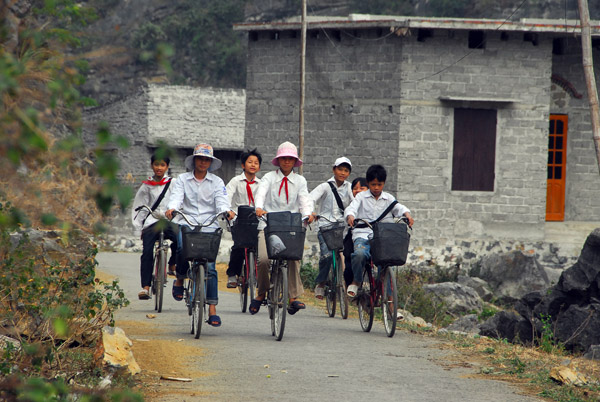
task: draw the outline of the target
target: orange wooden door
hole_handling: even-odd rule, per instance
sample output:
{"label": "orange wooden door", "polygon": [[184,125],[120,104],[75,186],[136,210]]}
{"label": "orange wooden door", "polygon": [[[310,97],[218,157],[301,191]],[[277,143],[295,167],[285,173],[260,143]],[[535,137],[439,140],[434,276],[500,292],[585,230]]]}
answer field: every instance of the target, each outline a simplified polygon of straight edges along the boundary
{"label": "orange wooden door", "polygon": [[567,141],[568,115],[551,115],[550,118],[548,155],[547,176],[547,184],[546,221],[564,221],[566,177],[566,161]]}

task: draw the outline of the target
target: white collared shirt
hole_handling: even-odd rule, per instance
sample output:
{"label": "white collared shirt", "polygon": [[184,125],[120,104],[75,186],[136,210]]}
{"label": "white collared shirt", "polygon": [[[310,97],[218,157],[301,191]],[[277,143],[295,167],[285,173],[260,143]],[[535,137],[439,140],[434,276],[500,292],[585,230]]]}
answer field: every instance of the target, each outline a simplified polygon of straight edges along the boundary
{"label": "white collared shirt", "polygon": [[[132,211],[132,222],[134,229],[134,233],[137,237],[142,230],[150,226],[159,220],[155,218],[146,210],[135,211],[136,208],[142,205],[146,205],[151,208],[162,192],[166,184],[153,186],[145,183],[142,183],[137,192],[133,202]],[[173,188],[174,179],[167,190],[163,199],[154,211],[158,215],[166,219],[165,214],[170,196]],[[154,181],[154,177],[148,177],[147,181]],[[165,175],[164,179],[172,179]]]}
{"label": "white collared shirt", "polygon": [[351,183],[345,180],[342,185],[338,187],[334,177],[331,177],[327,182],[319,184],[317,187],[310,192],[310,196],[318,210],[318,214],[325,217],[327,219],[321,219],[317,222],[319,227],[325,226],[330,224],[329,220],[334,222],[337,221],[343,221],[344,217],[339,208],[332,190],[328,183],[332,183],[336,189],[340,197],[344,210],[351,203],[354,198],[352,194]]}
{"label": "white collared shirt", "polygon": [[[344,216],[346,220],[348,216],[354,216],[355,219],[364,219],[370,222],[375,221],[395,199],[392,195],[386,192],[382,192],[378,199],[375,199],[370,190],[366,190],[357,194],[354,200],[346,209]],[[394,206],[391,212],[386,215],[380,222],[393,222],[393,217],[401,217],[405,212],[410,212],[408,208],[399,203]],[[353,228],[353,240],[360,238],[367,239],[372,232],[371,228]]]}
{"label": "white collared shirt", "polygon": [[[227,194],[232,210],[237,213],[237,208],[242,205],[255,206],[250,201],[247,192],[246,182],[246,178],[245,173],[242,172],[241,174],[232,178],[229,182],[226,187]],[[249,185],[255,200],[257,190],[260,180],[258,177],[254,178],[255,183]]]}
{"label": "white collared shirt", "polygon": [[[210,220],[213,215],[219,214],[230,210],[230,205],[225,186],[223,180],[217,176],[208,172],[202,181],[196,180],[192,171],[181,174],[177,178],[172,184],[172,189],[170,198],[168,204],[168,209],[177,209],[182,211],[192,223],[199,224],[203,224]],[[185,220],[177,215],[174,220],[177,224],[186,224]],[[217,220],[209,228],[217,229],[219,225]]]}
{"label": "white collared shirt", "polygon": [[[313,202],[308,192],[306,179],[302,176],[292,172],[287,176],[288,180],[288,200],[286,200],[285,185],[281,186],[284,176],[279,169],[264,175],[259,184],[255,197],[256,207],[264,210],[268,212],[279,212],[283,211],[300,212],[305,218],[313,212]],[[259,229],[262,229],[267,225],[262,219],[259,225]]]}

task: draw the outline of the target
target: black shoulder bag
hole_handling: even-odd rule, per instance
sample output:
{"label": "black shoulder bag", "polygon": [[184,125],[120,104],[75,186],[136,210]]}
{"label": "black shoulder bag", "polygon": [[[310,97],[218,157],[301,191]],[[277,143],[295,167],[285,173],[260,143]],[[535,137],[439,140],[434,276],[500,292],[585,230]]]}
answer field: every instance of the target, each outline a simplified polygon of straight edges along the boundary
{"label": "black shoulder bag", "polygon": [[[172,180],[172,179],[166,183],[164,188],[163,190],[152,206],[151,209],[152,212],[158,207],[164,198]],[[142,224],[142,228],[146,220],[151,214],[152,213],[147,213],[149,214],[143,219]],[[137,207],[139,208],[135,210],[137,210],[141,209],[141,207]]]}
{"label": "black shoulder bag", "polygon": [[[398,202],[397,200],[394,200],[383,212],[377,219],[369,223],[372,225],[379,222],[380,221],[391,211]],[[355,224],[355,228],[364,228],[368,227],[366,223]]]}
{"label": "black shoulder bag", "polygon": [[337,204],[339,208],[342,215],[344,214],[344,210],[343,203],[335,187],[332,182],[327,182],[331,188]]}

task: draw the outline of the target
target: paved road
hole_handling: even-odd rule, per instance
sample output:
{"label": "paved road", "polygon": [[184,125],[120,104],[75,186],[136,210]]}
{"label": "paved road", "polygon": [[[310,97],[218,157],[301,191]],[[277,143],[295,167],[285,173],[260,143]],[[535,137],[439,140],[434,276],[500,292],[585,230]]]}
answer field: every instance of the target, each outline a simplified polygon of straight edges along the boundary
{"label": "paved road", "polygon": [[[292,317],[288,316],[283,340],[277,343],[271,335],[269,319],[265,307],[255,316],[240,313],[238,293],[220,292],[218,312],[224,322],[220,328],[212,328],[205,324],[200,339],[196,340],[189,333],[189,325],[183,303],[176,302],[168,295],[163,310],[151,323],[162,330],[150,336],[173,340],[183,339],[183,345],[198,349],[198,355],[191,358],[198,375],[189,383],[177,383],[179,389],[198,390],[195,396],[177,394],[159,397],[163,401],[314,401],[319,400],[372,401],[493,401],[504,402],[537,400],[520,394],[517,388],[501,382],[468,378],[477,368],[449,368],[439,363],[444,361],[445,352],[436,347],[437,341],[398,330],[393,338],[386,337],[383,327],[376,322],[370,334],[362,332],[358,319],[328,318],[323,311],[310,306]],[[139,254],[121,253],[99,253],[98,258],[101,271],[118,277],[132,303],[117,314],[117,327],[120,320],[149,322],[145,315],[153,312],[153,301],[139,301],[136,296],[139,289]]]}

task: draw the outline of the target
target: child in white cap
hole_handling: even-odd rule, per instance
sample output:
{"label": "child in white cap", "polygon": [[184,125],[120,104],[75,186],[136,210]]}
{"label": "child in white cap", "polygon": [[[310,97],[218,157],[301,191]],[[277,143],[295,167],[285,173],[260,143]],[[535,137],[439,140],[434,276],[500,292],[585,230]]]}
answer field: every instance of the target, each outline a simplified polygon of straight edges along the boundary
{"label": "child in white cap", "polygon": [[[269,172],[263,176],[255,196],[256,213],[259,217],[271,212],[289,211],[295,213],[300,212],[311,223],[314,219],[311,214],[313,210],[313,203],[309,195],[306,180],[303,176],[294,173],[293,168],[301,166],[303,162],[299,159],[296,146],[289,142],[284,142],[278,148],[276,156],[272,161],[273,165],[279,168],[275,171]],[[258,293],[257,298],[252,300],[249,309],[252,314],[257,314],[269,288],[269,261],[267,254],[264,232],[265,223],[261,221],[259,225],[258,260]],[[305,308],[305,304],[296,299],[303,295],[304,290],[300,276],[300,261],[288,260],[288,287],[290,300],[288,311],[292,316],[299,310]]]}
{"label": "child in white cap", "polygon": [[[350,175],[352,167],[350,160],[344,156],[336,159],[333,165],[333,176],[326,182],[319,185],[311,191],[310,196],[318,210],[318,214],[326,218],[319,220],[319,227],[329,225],[333,222],[344,222],[344,210],[354,199],[350,182],[346,180]],[[319,272],[316,280],[315,297],[322,300],[324,296],[324,286],[332,261],[332,251],[327,246],[321,233],[319,231],[318,237],[320,248]]]}
{"label": "child in white cap", "polygon": [[[181,211],[189,218],[192,223],[199,225],[204,223],[216,214],[227,213],[230,220],[233,216],[230,212],[230,204],[223,180],[210,172],[219,169],[222,164],[221,160],[213,156],[213,148],[207,144],[200,144],[195,147],[193,154],[185,158],[185,165],[188,171],[182,174],[175,180],[165,215],[170,219],[173,219],[173,211],[176,209]],[[217,327],[221,325],[221,319],[216,313],[216,306],[218,302],[218,280],[215,262],[207,263],[208,270],[207,275],[206,301],[209,306],[208,324],[212,326]],[[182,256],[182,241],[181,230],[179,230],[178,240],[177,279],[173,284],[172,294],[176,301],[183,300],[183,281],[187,275],[189,265]],[[205,230],[216,230],[220,227],[216,221]],[[181,218],[176,216],[176,221],[182,226],[188,224]]]}

